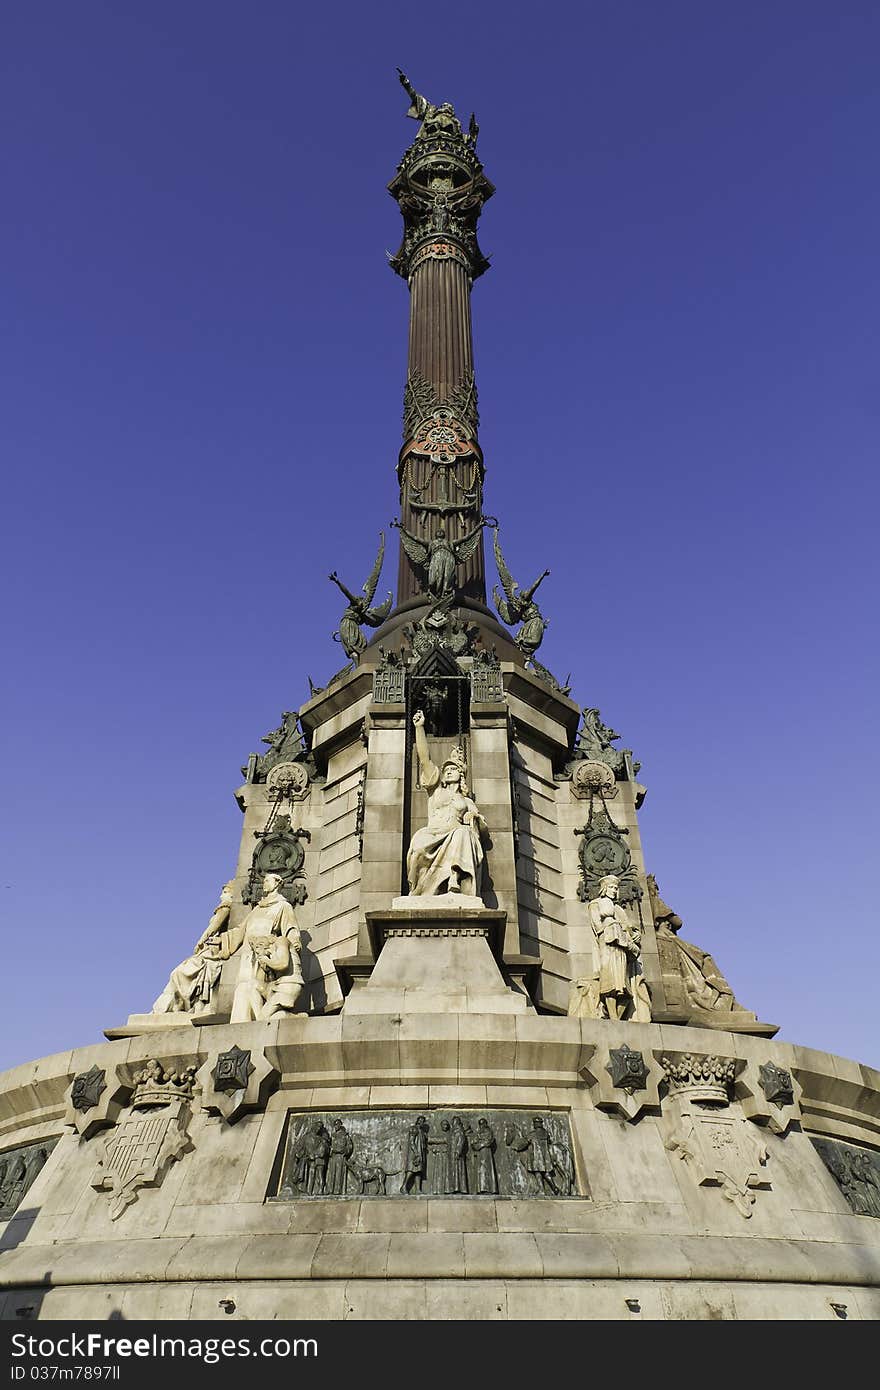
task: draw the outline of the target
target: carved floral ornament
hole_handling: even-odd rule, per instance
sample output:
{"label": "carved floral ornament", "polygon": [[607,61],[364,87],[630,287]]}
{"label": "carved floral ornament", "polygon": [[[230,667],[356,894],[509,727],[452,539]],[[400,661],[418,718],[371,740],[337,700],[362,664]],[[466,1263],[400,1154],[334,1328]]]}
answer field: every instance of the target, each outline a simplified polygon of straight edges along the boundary
{"label": "carved floral ornament", "polygon": [[308,770],[303,764],[288,761],[276,764],[268,773],[266,781],[267,789],[271,798],[279,801],[285,799],[292,802],[302,800],[309,794],[310,784]]}
{"label": "carved floral ornament", "polygon": [[585,799],[597,794],[606,799],[611,799],[617,795],[617,784],[613,771],[607,764],[594,760],[586,760],[575,765],[571,777],[572,792],[579,799]]}

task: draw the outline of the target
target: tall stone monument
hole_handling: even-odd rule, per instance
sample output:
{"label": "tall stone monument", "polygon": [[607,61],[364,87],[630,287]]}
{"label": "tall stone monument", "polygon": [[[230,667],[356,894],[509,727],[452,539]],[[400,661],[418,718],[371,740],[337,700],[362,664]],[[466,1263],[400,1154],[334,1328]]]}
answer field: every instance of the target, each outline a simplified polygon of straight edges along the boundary
{"label": "tall stone monument", "polygon": [[[645,791],[633,756],[597,710],[578,704],[538,658],[545,623],[542,557],[515,555],[504,542],[503,492],[487,514],[471,330],[471,285],[488,268],[476,235],[482,204],[494,193],[478,153],[478,131],[447,104],[433,105],[400,74],[418,125],[389,188],[404,218],[393,267],[410,291],[408,364],[394,529],[399,543],[396,601],[378,601],[386,536],[361,591],[330,575],[347,602],[336,631],[349,662],[263,737],[235,794],[244,816],[239,854],[207,924],[195,923],[151,1008],[148,995],[106,1040],[6,1072],[0,1077],[0,1317],[13,1318],[875,1318],[880,1313],[880,1074],[848,1060],[773,1040],[776,1029],[740,1003],[710,952],[679,935],[684,925],[645,870],[637,816]],[[486,530],[499,578],[487,602]],[[715,948],[710,922],[684,928]],[[375,531],[364,531],[362,567],[374,553]]]}

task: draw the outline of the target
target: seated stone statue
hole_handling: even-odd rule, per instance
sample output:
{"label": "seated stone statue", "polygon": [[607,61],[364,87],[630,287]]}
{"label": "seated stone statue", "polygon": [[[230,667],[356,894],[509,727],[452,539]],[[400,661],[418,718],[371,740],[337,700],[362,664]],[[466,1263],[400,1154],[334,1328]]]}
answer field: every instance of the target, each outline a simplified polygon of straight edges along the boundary
{"label": "seated stone statue", "polygon": [[425,718],[423,711],[417,711],[413,717],[421,784],[428,796],[428,824],[413,835],[407,857],[407,872],[410,896],[435,896],[448,893],[480,898],[484,854],[481,840],[486,826],[476,805],[467,793],[463,755],[459,749],[438,768],[431,759],[424,728]]}
{"label": "seated stone statue", "polygon": [[165,988],[152,1006],[152,1013],[157,1014],[180,1012],[204,1012],[210,1004],[212,994],[220,975],[222,962],[225,958],[223,938],[230,914],[234,885],[234,880],[224,885],[218,903],[205,930],[193,949],[193,954],[173,970]]}
{"label": "seated stone statue", "polygon": [[751,1018],[756,1017],[736,1000],[732,989],[716,965],[711,955],[676,935],[682,927],[682,919],[661,899],[655,875],[649,874],[646,881],[662,960],[665,954],[665,942],[674,950],[678,969],[681,975],[686,995],[691,1004],[702,1010],[746,1014]]}
{"label": "seated stone statue", "polygon": [[303,977],[300,963],[301,937],[292,906],[281,893],[282,875],[270,873],[263,879],[263,895],[238,928],[224,934],[230,955],[240,947],[241,953],[230,1022],[265,1020],[293,1011],[303,987]]}

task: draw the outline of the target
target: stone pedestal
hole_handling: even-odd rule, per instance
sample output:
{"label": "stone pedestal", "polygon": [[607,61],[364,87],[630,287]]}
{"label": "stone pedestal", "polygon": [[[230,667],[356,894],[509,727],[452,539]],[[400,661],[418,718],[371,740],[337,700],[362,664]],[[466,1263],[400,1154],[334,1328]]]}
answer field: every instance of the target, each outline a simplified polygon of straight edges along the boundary
{"label": "stone pedestal", "polygon": [[367,914],[367,925],[376,962],[366,982],[354,974],[353,987],[343,1006],[344,1014],[449,1013],[516,1014],[532,1010],[526,991],[507,984],[499,966],[506,923],[506,913],[477,906],[463,906],[460,896],[449,895],[436,899],[397,898],[395,908]]}
{"label": "stone pedestal", "polygon": [[153,1033],[164,1033],[172,1029],[187,1028],[198,1028],[229,1023],[229,1012],[220,1012],[212,1011],[199,1013],[187,1012],[175,1012],[162,1014],[144,1013],[134,1013],[129,1015],[126,1024],[104,1030],[104,1036],[111,1041],[122,1038],[137,1037]]}

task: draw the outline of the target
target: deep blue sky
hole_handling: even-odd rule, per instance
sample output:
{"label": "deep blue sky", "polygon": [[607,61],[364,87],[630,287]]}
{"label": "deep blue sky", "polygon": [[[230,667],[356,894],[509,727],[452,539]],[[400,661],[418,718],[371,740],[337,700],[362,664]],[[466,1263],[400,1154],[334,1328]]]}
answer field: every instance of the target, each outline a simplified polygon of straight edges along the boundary
{"label": "deep blue sky", "polygon": [[399,213],[383,189],[413,132],[393,67],[400,62],[421,92],[479,114],[481,155],[498,191],[482,218],[482,243],[494,266],[474,289],[474,318],[489,510],[501,517],[507,560],[522,583],[550,564],[542,595],[551,624],[541,656],[636,749],[649,791],[641,822],[648,862],[692,939],[713,952],[744,1003],[782,1026],[782,1037],[877,1063],[876,591],[880,196],[876,160],[880,8],[865,3],[632,3],[381,5],[99,3],[50,1],[6,9],[0,66],[2,329],[5,637],[3,943],[6,982],[0,1067],[90,1041],[149,1003],[195,939],[235,861],[241,818],[231,794],[259,737],[340,665],[333,568],[359,587],[397,502],[394,481],[406,347],[407,290],[383,262],[399,242]]}

